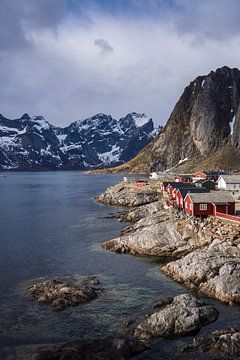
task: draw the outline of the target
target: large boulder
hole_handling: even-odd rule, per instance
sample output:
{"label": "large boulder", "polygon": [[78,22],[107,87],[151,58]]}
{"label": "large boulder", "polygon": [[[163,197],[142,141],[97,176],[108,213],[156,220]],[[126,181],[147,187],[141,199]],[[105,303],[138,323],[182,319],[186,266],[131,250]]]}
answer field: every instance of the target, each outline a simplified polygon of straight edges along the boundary
{"label": "large boulder", "polygon": [[182,294],[164,303],[162,307],[150,315],[147,316],[144,321],[143,321],[138,324],[133,332],[133,336],[139,339],[147,339],[157,337],[171,338],[191,334],[200,330],[202,326],[206,325],[216,320],[218,316],[217,310],[211,306],[205,304],[189,294]]}

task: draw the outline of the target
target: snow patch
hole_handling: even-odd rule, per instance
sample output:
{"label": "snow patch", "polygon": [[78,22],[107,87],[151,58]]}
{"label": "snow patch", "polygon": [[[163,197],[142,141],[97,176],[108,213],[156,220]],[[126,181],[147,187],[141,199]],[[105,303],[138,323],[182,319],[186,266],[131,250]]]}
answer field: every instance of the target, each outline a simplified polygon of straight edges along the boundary
{"label": "snow patch", "polygon": [[177,165],[182,164],[184,162],[188,161],[188,158],[184,158],[186,159],[181,159],[178,163]]}
{"label": "snow patch", "polygon": [[120,158],[121,151],[119,146],[114,145],[110,151],[104,153],[98,154],[99,159],[103,162],[101,163],[106,163],[108,164],[112,162],[116,162],[119,161],[119,156]]}
{"label": "snow patch", "polygon": [[232,137],[233,133],[234,127],[236,116],[235,118],[235,114],[229,124],[230,128],[230,134]]}
{"label": "snow patch", "polygon": [[133,112],[132,116],[135,122],[136,127],[140,127],[144,125],[148,122],[149,122],[150,119],[144,114],[134,114]]}

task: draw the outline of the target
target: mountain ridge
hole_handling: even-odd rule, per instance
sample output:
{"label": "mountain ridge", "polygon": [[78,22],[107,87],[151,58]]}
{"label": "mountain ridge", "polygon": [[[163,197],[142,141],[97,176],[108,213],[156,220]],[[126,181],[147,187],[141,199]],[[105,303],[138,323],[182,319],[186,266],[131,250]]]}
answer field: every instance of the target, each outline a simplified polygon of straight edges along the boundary
{"label": "mountain ridge", "polygon": [[19,119],[12,120],[0,115],[0,170],[40,170],[73,169],[85,170],[91,168],[95,168],[112,166],[124,163],[134,156],[153,138],[155,131],[153,121],[144,114],[140,114],[133,112],[117,120],[110,115],[100,113],[86,119],[78,120],[65,127],[58,127],[51,124],[42,116],[31,116],[25,112]]}

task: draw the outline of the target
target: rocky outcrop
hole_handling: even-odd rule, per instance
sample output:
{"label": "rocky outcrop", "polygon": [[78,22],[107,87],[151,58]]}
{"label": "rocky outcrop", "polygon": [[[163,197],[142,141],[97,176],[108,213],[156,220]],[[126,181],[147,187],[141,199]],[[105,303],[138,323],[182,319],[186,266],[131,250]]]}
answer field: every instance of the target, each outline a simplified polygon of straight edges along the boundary
{"label": "rocky outcrop", "polygon": [[132,209],[117,216],[116,217],[117,220],[121,222],[135,222],[139,220],[153,215],[160,212],[163,208],[163,202],[161,201],[158,201]]}
{"label": "rocky outcrop", "polygon": [[51,344],[31,345],[19,347],[16,348],[16,355],[18,360],[69,360],[127,360],[138,354],[144,352],[148,347],[146,343],[136,340],[128,338],[105,338],[107,339],[89,340],[82,340],[57,344]]}
{"label": "rocky outcrop", "polygon": [[162,267],[161,270],[166,274],[172,277],[173,279],[199,291],[207,295],[215,298],[227,303],[233,303],[240,304],[240,285],[239,281],[240,277],[240,256],[239,249],[229,243],[222,243],[218,240],[214,240],[210,246],[202,250],[197,250],[176,261],[171,262]]}
{"label": "rocky outcrop", "polygon": [[182,352],[194,352],[199,351],[217,355],[217,354],[226,356],[223,359],[240,359],[240,331],[235,329],[227,329],[225,330],[219,330],[212,332],[211,336],[205,337],[199,337],[194,339],[192,344],[184,347]]}
{"label": "rocky outcrop", "polygon": [[147,189],[145,190],[139,189],[134,186],[134,183],[126,183],[122,182],[118,184],[110,187],[103,193],[97,196],[96,200],[104,204],[109,205],[113,205],[133,207],[151,203],[155,201],[159,200],[159,193],[156,191],[152,191]]}
{"label": "rocky outcrop", "polygon": [[[177,229],[176,224],[166,221],[168,222],[164,222],[151,225],[144,227],[145,223],[140,226],[139,230],[133,233],[116,238],[102,243],[103,247],[109,250],[120,253],[128,253],[142,255],[156,256],[163,257],[175,256],[175,252],[177,252],[179,256],[181,249],[185,254],[187,250],[186,248],[187,242],[182,238]],[[152,220],[150,216],[148,219]],[[141,223],[144,220],[140,220]]]}
{"label": "rocky outcrop", "polygon": [[170,299],[166,302],[162,302],[160,309],[149,315],[141,322],[137,325],[133,332],[133,336],[142,340],[159,337],[171,338],[191,334],[200,330],[202,326],[206,325],[216,320],[218,316],[217,310],[211,306],[203,303],[191,295],[187,294],[183,294]]}
{"label": "rocky outcrop", "polygon": [[[113,169],[115,171],[143,172],[160,171],[168,169],[177,168],[181,171],[185,171],[192,168],[205,169],[214,168],[217,170],[225,168],[231,170],[239,170],[240,150],[239,132],[240,126],[240,71],[237,69],[231,69],[225,66],[215,71],[211,71],[208,75],[199,76],[188,85],[174,108],[166,125],[160,134],[149,144],[134,158],[119,168]],[[210,155],[212,159],[210,162]]]}
{"label": "rocky outcrop", "polygon": [[[67,307],[75,306],[86,303],[96,298],[99,289],[94,288],[89,285],[72,284],[68,283],[58,280],[54,279],[39,281],[35,283],[30,285],[27,289],[29,294],[39,303],[48,304],[55,310],[62,310]],[[94,285],[98,285],[98,280],[95,278],[90,279],[90,284]]]}

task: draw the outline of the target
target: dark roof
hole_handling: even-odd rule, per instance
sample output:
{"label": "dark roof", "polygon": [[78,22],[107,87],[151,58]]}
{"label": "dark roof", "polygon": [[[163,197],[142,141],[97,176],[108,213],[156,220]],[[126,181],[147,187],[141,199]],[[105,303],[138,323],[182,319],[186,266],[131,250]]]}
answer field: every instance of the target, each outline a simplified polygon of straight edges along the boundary
{"label": "dark roof", "polygon": [[231,202],[235,202],[234,198],[233,197],[230,192],[224,191],[213,191],[209,193],[190,193],[189,196],[191,199],[193,203],[212,203],[219,204]]}
{"label": "dark roof", "polygon": [[176,189],[185,188],[189,188],[187,189],[191,188],[195,188],[197,187],[193,184],[191,183],[187,183],[177,182],[172,185],[171,186]]}
{"label": "dark roof", "polygon": [[178,190],[183,198],[185,198],[185,196],[189,193],[209,193],[210,191],[209,189],[203,188],[179,188]]}
{"label": "dark roof", "polygon": [[200,171],[197,173],[201,173],[199,172],[206,174],[208,176],[217,176],[224,175],[224,174],[228,175],[229,173],[222,171]]}
{"label": "dark roof", "polygon": [[161,183],[165,186],[168,186],[170,184],[175,184],[176,182],[169,181],[165,181]]}

